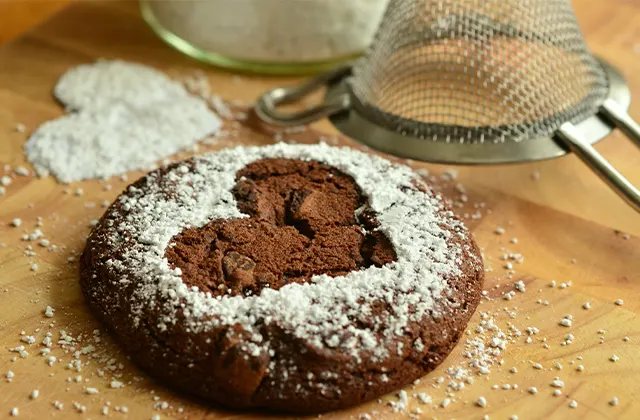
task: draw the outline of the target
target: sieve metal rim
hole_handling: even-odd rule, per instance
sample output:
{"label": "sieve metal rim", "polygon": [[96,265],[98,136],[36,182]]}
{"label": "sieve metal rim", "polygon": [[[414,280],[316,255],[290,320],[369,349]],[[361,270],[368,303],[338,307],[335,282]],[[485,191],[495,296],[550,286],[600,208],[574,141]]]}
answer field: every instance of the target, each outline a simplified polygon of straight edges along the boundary
{"label": "sieve metal rim", "polygon": [[[542,160],[564,156],[571,151],[562,143],[554,139],[555,134],[517,141],[492,142],[452,141],[433,140],[415,137],[412,133],[403,133],[384,127],[359,110],[362,105],[352,93],[346,76],[329,84],[325,99],[327,103],[348,95],[351,105],[347,110],[329,116],[330,121],[342,133],[355,140],[380,151],[402,157],[437,163],[449,163],[473,165],[511,163]],[[594,56],[597,62],[601,65],[609,83],[609,87],[606,99],[612,99],[622,108],[627,111],[631,102],[631,93],[621,73],[614,67],[601,58]],[[595,144],[613,131],[615,126],[596,114],[586,119],[573,123],[587,144]],[[477,130],[489,130],[491,127],[478,127]]]}

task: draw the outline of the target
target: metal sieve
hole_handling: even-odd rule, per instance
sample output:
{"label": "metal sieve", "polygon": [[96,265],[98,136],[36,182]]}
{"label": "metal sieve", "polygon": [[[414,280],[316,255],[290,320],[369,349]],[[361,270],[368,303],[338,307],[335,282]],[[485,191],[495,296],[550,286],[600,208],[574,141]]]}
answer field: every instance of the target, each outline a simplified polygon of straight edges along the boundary
{"label": "metal sieve", "polygon": [[[279,125],[300,125],[326,117],[345,135],[384,152],[424,161],[463,164],[485,164],[529,161],[556,157],[573,151],[635,209],[640,211],[640,192],[591,146],[618,127],[640,147],[640,127],[627,114],[631,94],[620,73],[610,65],[592,55],[585,43],[569,0],[391,0],[371,46],[363,57],[350,65],[324,73],[300,86],[274,89],[264,94],[256,103],[256,114],[265,121]],[[278,105],[293,102],[322,87],[327,87],[324,102],[301,112],[287,113],[277,110]]]}

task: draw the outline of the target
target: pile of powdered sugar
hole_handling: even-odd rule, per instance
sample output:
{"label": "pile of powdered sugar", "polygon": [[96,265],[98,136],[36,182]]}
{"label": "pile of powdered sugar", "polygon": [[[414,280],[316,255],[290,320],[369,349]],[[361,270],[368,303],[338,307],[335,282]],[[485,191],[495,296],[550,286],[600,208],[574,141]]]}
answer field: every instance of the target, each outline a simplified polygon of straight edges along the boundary
{"label": "pile of powdered sugar", "polygon": [[155,162],[194,144],[199,140],[218,131],[222,122],[202,100],[189,94],[180,84],[171,80],[164,74],[154,69],[138,64],[116,61],[99,61],[93,64],[80,66],[69,71],[61,78],[54,90],[55,95],[72,113],[43,124],[33,133],[25,146],[26,156],[41,176],[52,172],[60,182],[71,182],[85,179],[108,177],[130,171],[150,168]]}
{"label": "pile of powdered sugar", "polygon": [[[108,230],[109,254],[123,246],[127,249],[122,259],[105,261],[107,265],[135,284],[131,304],[134,324],[148,307],[161,305],[163,315],[157,320],[161,330],[176,321],[176,309],[185,314],[190,329],[196,332],[223,325],[240,325],[252,336],[246,347],[249,355],[256,356],[270,348],[255,326],[260,322],[276,323],[293,334],[319,347],[339,347],[358,359],[361,352],[371,353],[379,360],[389,355],[387,346],[410,323],[439,312],[441,296],[447,294],[445,277],[461,273],[457,264],[463,251],[446,243],[452,233],[440,227],[447,224],[456,235],[467,235],[466,229],[450,212],[442,213],[440,200],[412,186],[417,176],[407,167],[392,164],[387,160],[347,148],[337,148],[324,145],[294,145],[278,144],[273,146],[230,149],[196,158],[193,169],[183,164],[161,177],[151,173],[143,189],[130,188],[119,200],[126,213],[119,216],[112,207],[106,215]],[[216,297],[185,285],[179,269],[172,269],[164,255],[171,238],[187,227],[201,227],[210,220],[247,217],[238,210],[231,190],[236,182],[236,172],[250,163],[263,158],[283,158],[320,161],[336,168],[353,177],[366,196],[380,223],[380,229],[390,240],[397,254],[397,262],[380,267],[374,266],[339,277],[314,276],[309,284],[290,284],[278,290],[264,289],[259,296]],[[366,321],[372,314],[372,304],[377,301],[393,302],[393,311],[383,314],[384,320],[376,329],[355,326],[353,321]],[[164,303],[153,301],[155,296],[161,296]],[[166,191],[172,191],[168,200]]]}

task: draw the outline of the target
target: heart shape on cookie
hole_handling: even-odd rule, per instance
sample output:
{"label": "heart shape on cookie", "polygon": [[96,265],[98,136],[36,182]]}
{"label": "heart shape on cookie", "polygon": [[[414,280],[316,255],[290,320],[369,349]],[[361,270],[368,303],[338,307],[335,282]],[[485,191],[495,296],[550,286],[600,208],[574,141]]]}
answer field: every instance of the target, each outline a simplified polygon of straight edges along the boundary
{"label": "heart shape on cookie", "polygon": [[199,228],[188,228],[172,239],[166,253],[170,266],[181,268],[184,283],[217,296],[258,295],[266,287],[276,291],[288,283],[307,283],[312,276],[324,274],[337,276],[374,265],[379,267],[395,261],[396,257],[391,244],[382,232],[374,230],[379,225],[371,211],[365,211],[366,200],[352,178],[329,166],[315,161],[280,159],[267,159],[253,162],[236,173],[237,183],[232,189],[239,211],[251,217],[235,219],[216,219]]}

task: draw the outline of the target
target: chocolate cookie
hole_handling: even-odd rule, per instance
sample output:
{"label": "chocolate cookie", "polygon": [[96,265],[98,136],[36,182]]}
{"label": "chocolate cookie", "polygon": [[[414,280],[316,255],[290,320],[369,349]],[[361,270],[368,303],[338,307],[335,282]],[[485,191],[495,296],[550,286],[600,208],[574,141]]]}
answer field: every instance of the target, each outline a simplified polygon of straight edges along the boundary
{"label": "chocolate cookie", "polygon": [[231,149],[197,157],[152,172],[128,187],[110,207],[90,235],[81,260],[81,286],[97,316],[110,327],[131,357],[153,376],[174,387],[229,407],[259,407],[298,412],[319,412],[355,405],[406,385],[435,368],[455,346],[480,299],[484,271],[479,250],[464,225],[411,169],[355,150],[318,145],[279,145]]}

